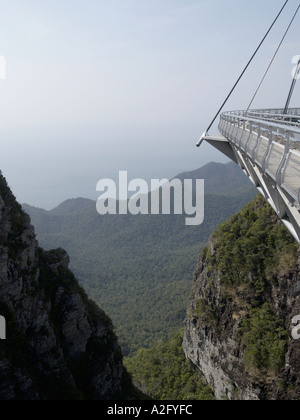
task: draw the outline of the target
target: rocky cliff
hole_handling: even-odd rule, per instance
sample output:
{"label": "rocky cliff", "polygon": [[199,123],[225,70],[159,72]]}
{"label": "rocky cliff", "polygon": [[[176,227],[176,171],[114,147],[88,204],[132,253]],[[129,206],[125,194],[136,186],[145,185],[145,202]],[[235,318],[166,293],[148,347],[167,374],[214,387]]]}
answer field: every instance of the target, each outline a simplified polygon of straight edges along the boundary
{"label": "rocky cliff", "polygon": [[299,399],[300,391],[300,341],[292,338],[292,319],[300,314],[300,254],[298,246],[270,208],[261,197],[258,197],[240,213],[221,226],[211,238],[208,246],[201,254],[195,275],[193,291],[188,304],[183,347],[186,355],[203,373],[215,392],[217,399],[244,400],[272,400]]}
{"label": "rocky cliff", "polygon": [[0,315],[6,319],[6,340],[0,340],[0,400],[79,399],[111,399],[121,388],[121,381],[123,369],[121,352],[110,320],[86,295],[68,268],[69,258],[65,251],[60,249],[46,252],[39,248],[29,217],[24,213],[12,194],[0,172]]}

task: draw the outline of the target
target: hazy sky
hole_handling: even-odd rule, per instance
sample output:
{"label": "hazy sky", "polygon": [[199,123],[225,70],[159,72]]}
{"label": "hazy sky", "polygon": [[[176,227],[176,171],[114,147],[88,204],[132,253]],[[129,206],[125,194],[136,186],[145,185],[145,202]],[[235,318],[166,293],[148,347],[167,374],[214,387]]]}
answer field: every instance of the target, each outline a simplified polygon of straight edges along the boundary
{"label": "hazy sky", "polygon": [[[18,0],[0,1],[0,55],[5,57],[7,64],[7,79],[0,81],[0,167],[19,201],[50,209],[65,199],[81,196],[97,197],[95,190],[97,181],[102,178],[116,178],[120,170],[128,170],[130,178],[172,177],[183,171],[195,169],[210,161],[226,161],[224,157],[207,145],[197,150],[195,143],[207,126],[283,4],[282,0]],[[300,55],[299,36],[299,15],[253,107],[283,107],[291,84],[292,56]],[[227,106],[226,110],[246,108],[300,0],[290,0],[287,8],[234,95]],[[298,105],[300,82],[295,93],[294,105]]]}

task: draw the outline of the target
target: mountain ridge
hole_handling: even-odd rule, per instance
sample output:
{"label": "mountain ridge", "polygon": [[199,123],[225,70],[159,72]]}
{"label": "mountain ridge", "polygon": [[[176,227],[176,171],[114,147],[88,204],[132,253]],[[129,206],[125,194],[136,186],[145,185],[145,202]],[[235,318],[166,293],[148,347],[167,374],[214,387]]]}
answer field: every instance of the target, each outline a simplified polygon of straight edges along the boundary
{"label": "mountain ridge", "polygon": [[0,313],[6,320],[7,325],[6,340],[0,340],[0,400],[100,400],[113,398],[122,391],[123,368],[121,351],[116,338],[111,321],[104,312],[92,301],[87,296],[69,269],[70,258],[62,248],[46,251],[39,247],[29,216],[23,211],[10,190],[4,177],[0,174]]}
{"label": "mountain ridge", "polygon": [[[205,220],[203,225],[195,227],[185,226],[185,215],[179,215],[108,215],[101,217],[96,210],[96,203],[87,199],[79,199],[67,200],[55,209],[46,213],[24,206],[31,216],[41,245],[46,249],[61,247],[67,250],[71,257],[71,267],[90,296],[111,316],[125,355],[142,347],[150,347],[154,340],[166,338],[183,323],[185,311],[185,301],[188,297],[192,283],[192,274],[200,250],[207,242],[210,235],[219,224],[238,211],[256,195],[255,189],[249,181],[235,164],[220,165],[213,164],[207,165],[202,173],[208,177],[215,166],[219,167],[216,187],[220,186],[220,177],[224,181],[221,187],[222,194],[227,187],[232,173],[236,173],[238,193],[234,195],[235,188],[231,189],[231,196],[213,194],[214,188],[211,180],[205,194]],[[199,175],[199,170],[187,173],[189,177]],[[230,174],[225,177],[224,172]]]}
{"label": "mountain ridge", "polygon": [[214,390],[217,399],[242,400],[298,400],[300,386],[299,367],[300,342],[294,339],[291,333],[293,316],[300,314],[300,300],[299,277],[300,271],[299,246],[261,195],[259,195],[239,213],[220,226],[211,237],[208,246],[204,248],[200,256],[194,278],[194,284],[188,303],[183,346],[186,355],[205,376],[209,384]]}
{"label": "mountain ridge", "polygon": [[[241,170],[237,165],[231,162],[225,164],[216,162],[211,162],[195,170],[183,172],[170,179],[179,179],[183,181],[185,179],[205,179],[206,188],[208,194],[216,194],[224,195],[237,193],[236,192],[237,187],[242,188],[244,192],[246,187],[252,188],[251,182],[241,175]],[[65,200],[53,209],[47,210],[40,207],[33,206],[27,203],[23,203],[22,206],[26,209],[43,211],[55,215],[63,215],[75,213],[78,209],[81,213],[85,207],[89,207],[92,203],[94,206],[95,200],[88,198],[78,197]],[[216,188],[219,183],[221,187]]]}

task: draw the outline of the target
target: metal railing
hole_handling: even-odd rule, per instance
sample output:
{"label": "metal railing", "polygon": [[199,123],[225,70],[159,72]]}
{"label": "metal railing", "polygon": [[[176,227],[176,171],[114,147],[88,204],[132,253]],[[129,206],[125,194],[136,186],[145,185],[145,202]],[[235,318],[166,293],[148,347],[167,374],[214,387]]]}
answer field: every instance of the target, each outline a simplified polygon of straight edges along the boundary
{"label": "metal railing", "polygon": [[246,154],[253,164],[257,165],[279,185],[294,200],[294,204],[300,209],[300,108],[289,109],[288,115],[284,114],[282,109],[271,109],[244,111],[235,111],[222,114],[219,129],[222,134],[239,150]]}

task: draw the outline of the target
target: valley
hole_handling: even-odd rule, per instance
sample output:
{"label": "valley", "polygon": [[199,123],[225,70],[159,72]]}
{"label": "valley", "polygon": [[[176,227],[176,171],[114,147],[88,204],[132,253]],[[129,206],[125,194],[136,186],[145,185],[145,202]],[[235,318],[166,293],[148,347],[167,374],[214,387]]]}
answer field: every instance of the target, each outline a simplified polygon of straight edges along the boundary
{"label": "valley", "polygon": [[205,179],[205,220],[201,226],[185,226],[185,215],[98,215],[95,201],[80,198],[66,201],[51,212],[23,205],[24,210],[30,215],[40,244],[46,249],[61,247],[66,249],[71,259],[71,267],[82,285],[88,293],[112,318],[124,355],[132,354],[144,347],[149,348],[158,340],[165,339],[183,325],[187,299],[191,290],[193,274],[200,251],[206,245],[210,235],[220,224],[237,212],[256,195],[255,189],[236,165],[212,163],[198,170],[177,175],[177,179]]}

